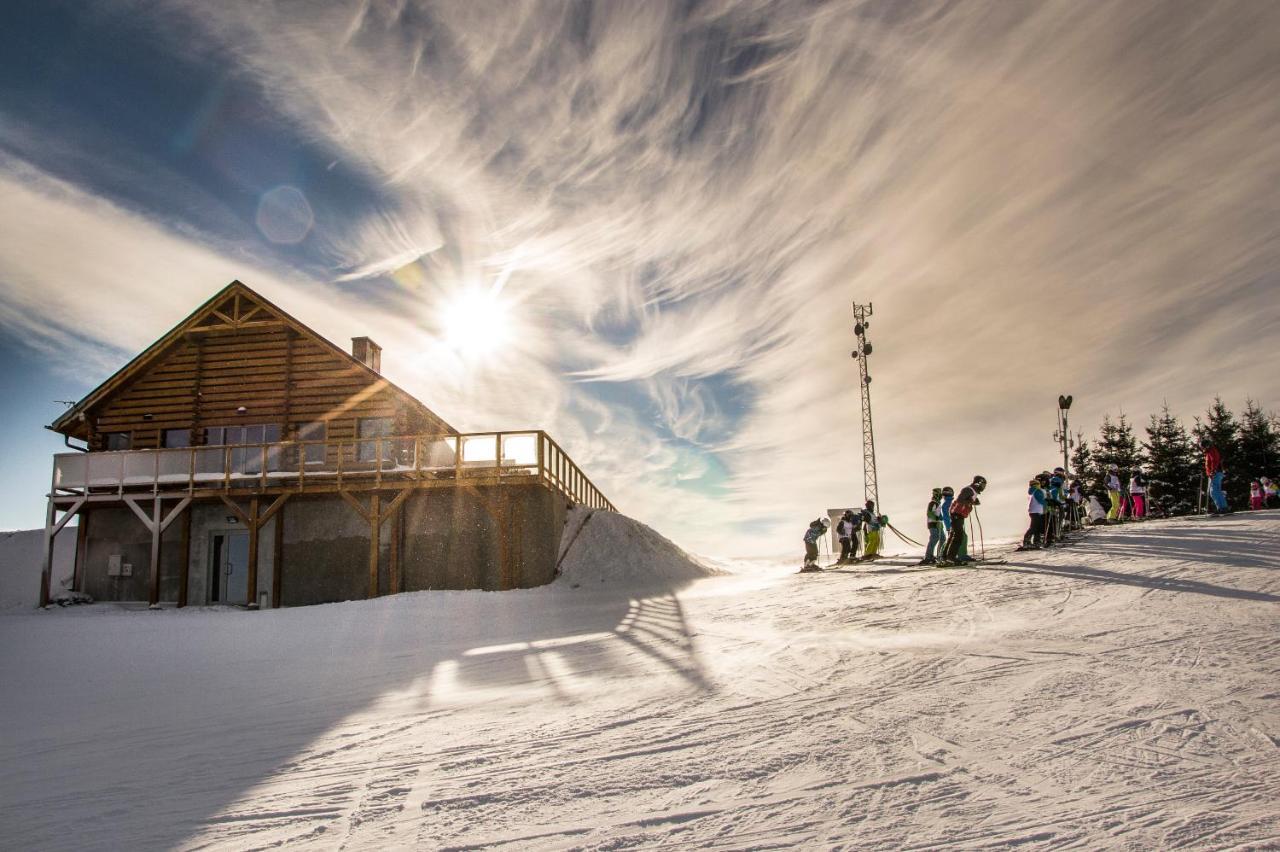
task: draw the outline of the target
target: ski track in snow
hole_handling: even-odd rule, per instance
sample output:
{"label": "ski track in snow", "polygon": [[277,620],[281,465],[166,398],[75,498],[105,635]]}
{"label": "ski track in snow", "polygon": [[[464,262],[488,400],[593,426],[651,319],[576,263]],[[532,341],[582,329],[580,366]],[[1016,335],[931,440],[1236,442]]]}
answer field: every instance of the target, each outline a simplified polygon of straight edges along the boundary
{"label": "ski track in snow", "polygon": [[1084,849],[1275,848],[1280,846],[1280,635],[1280,512],[1266,512],[1205,522],[1165,521],[1090,531],[1066,549],[1008,555],[1010,563],[978,569],[888,570],[871,566],[800,576],[790,564],[652,589],[551,587],[519,593],[435,593],[266,613],[191,610],[148,613],[101,607],[0,617],[0,676],[5,733],[0,746],[0,835],[6,848],[471,849],[763,848],[904,849],[973,846]]}

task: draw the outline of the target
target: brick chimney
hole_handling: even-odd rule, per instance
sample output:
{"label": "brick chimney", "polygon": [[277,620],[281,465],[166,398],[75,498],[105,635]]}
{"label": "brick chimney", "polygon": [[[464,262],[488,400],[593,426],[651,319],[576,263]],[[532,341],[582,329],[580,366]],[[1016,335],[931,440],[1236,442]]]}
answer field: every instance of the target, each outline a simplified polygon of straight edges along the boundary
{"label": "brick chimney", "polygon": [[363,336],[352,338],[352,353],[353,357],[380,374],[381,356],[382,348],[368,337]]}

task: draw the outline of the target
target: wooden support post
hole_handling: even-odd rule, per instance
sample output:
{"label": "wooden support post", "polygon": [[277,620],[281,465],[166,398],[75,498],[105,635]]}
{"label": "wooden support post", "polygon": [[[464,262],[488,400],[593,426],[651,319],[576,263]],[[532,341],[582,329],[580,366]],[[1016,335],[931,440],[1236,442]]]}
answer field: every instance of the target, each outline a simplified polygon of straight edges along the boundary
{"label": "wooden support post", "polygon": [[380,544],[380,531],[382,520],[380,509],[381,497],[375,492],[370,497],[371,504],[369,513],[370,533],[369,578],[369,598],[375,597],[379,595],[378,567]]}
{"label": "wooden support post", "polygon": [[[389,594],[395,594],[401,593],[400,563],[403,532],[403,507],[397,504],[392,511],[391,520],[392,525],[391,530],[389,574]],[[404,494],[409,493],[409,489],[404,489]]]}
{"label": "wooden support post", "polygon": [[47,607],[50,601],[51,593],[50,594],[53,544],[55,534],[53,530],[56,513],[56,508],[51,496],[48,501],[44,534],[42,557],[42,569],[39,605],[42,609]]}
{"label": "wooden support post", "polygon": [[281,607],[282,581],[282,569],[284,545],[284,513],[282,508],[275,513],[274,546],[272,572],[272,594],[271,605],[273,609]]}
{"label": "wooden support post", "polygon": [[73,587],[76,591],[84,593],[88,539],[88,525],[89,511],[82,511],[77,528],[77,538],[73,579]]}
{"label": "wooden support post", "polygon": [[183,517],[181,542],[182,556],[180,564],[178,608],[186,607],[188,602],[191,540],[192,512],[187,512]]}
{"label": "wooden support post", "polygon": [[259,523],[259,498],[255,496],[250,498],[249,525],[249,551],[247,576],[248,590],[248,608],[255,610],[258,606],[258,594],[257,587],[258,565]]}
{"label": "wooden support post", "polygon": [[151,536],[150,559],[150,583],[149,604],[156,607],[159,602],[159,587],[162,522],[161,510],[162,499],[157,496],[153,498],[152,519],[150,526]]}

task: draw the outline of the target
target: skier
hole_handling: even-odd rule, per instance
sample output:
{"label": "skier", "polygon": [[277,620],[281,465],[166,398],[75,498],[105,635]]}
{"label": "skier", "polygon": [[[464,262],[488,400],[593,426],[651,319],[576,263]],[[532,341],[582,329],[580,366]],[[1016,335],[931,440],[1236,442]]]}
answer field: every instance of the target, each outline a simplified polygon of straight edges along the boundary
{"label": "skier", "polygon": [[880,558],[881,528],[886,520],[877,514],[874,501],[868,499],[861,515],[862,520],[866,528],[864,552],[860,561]]}
{"label": "skier", "polygon": [[1132,518],[1139,520],[1146,519],[1146,481],[1140,471],[1135,470],[1131,475],[1129,485],[1129,491],[1132,508]]}
{"label": "skier", "polygon": [[1263,487],[1264,497],[1264,507],[1269,508],[1280,498],[1280,489],[1274,481],[1266,477],[1261,477],[1260,482]]}
{"label": "skier", "polygon": [[1260,481],[1255,480],[1250,482],[1250,508],[1253,510],[1260,510],[1264,508],[1264,491]]}
{"label": "skier", "polygon": [[805,559],[801,572],[821,571],[822,567],[818,563],[818,543],[823,535],[825,535],[829,527],[829,520],[825,518],[820,518],[812,521],[803,537],[805,545]]}
{"label": "skier", "polygon": [[1087,499],[1087,512],[1091,525],[1100,525],[1109,523],[1107,510],[1103,508],[1102,504],[1096,495],[1089,495]]}
{"label": "skier", "polygon": [[843,514],[837,526],[837,532],[841,545],[841,553],[837,565],[847,564],[853,560],[851,540],[854,534],[854,524],[852,512],[847,510]]}
{"label": "skier", "polygon": [[945,549],[945,542],[949,539],[951,528],[951,520],[950,511],[954,498],[954,492],[951,486],[944,486],[942,490],[943,499],[939,509],[939,513],[942,519],[944,529],[943,536],[943,547],[940,549]]}
{"label": "skier", "polygon": [[974,477],[972,483],[961,490],[950,509],[951,519],[951,533],[944,552],[944,562],[956,564],[966,564],[975,560],[967,554],[967,536],[964,523],[974,507],[980,504],[978,497],[986,487],[986,479],[980,475]]}
{"label": "skier", "polygon": [[1120,521],[1120,464],[1108,464],[1107,469],[1107,474],[1105,482],[1107,489],[1107,496],[1111,501],[1111,511],[1107,512],[1107,521]]}
{"label": "skier", "polygon": [[1083,511],[1084,497],[1083,486],[1079,479],[1075,479],[1071,482],[1068,494],[1069,495],[1071,514],[1071,527],[1074,531],[1083,528]]}
{"label": "skier", "polygon": [[1029,499],[1028,512],[1030,521],[1028,531],[1024,534],[1022,546],[1018,550],[1042,549],[1043,544],[1043,538],[1045,526],[1045,510],[1046,496],[1041,486],[1039,478],[1030,479],[1028,490]]}
{"label": "skier", "polygon": [[1048,488],[1045,492],[1046,504],[1045,534],[1044,545],[1047,547],[1054,544],[1060,544],[1063,536],[1063,505],[1065,501],[1065,496],[1063,492],[1063,478],[1057,475],[1048,476]]}
{"label": "skier", "polygon": [[934,488],[929,502],[926,509],[926,519],[929,532],[929,539],[924,558],[918,564],[922,565],[935,564],[937,560],[937,553],[945,539],[943,530],[944,526],[940,510],[944,496],[942,488]]}
{"label": "skier", "polygon": [[1222,483],[1224,476],[1221,453],[1208,437],[1201,440],[1201,447],[1204,452],[1204,466],[1205,474],[1210,483],[1210,494],[1214,507],[1209,514],[1224,514],[1229,511],[1226,498],[1222,488]]}

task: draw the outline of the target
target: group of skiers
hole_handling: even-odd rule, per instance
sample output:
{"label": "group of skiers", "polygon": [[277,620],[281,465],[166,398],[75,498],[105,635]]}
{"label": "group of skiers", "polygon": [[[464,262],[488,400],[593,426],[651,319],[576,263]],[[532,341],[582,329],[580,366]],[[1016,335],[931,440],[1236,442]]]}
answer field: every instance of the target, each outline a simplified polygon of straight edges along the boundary
{"label": "group of skiers", "polygon": [[[874,501],[868,500],[862,510],[846,510],[838,521],[836,531],[841,547],[841,553],[836,564],[841,565],[878,558],[880,554],[882,529],[888,525],[888,517],[878,513]],[[828,518],[819,518],[811,522],[804,538],[806,553],[802,571],[822,570],[819,562],[818,543],[831,527]]]}
{"label": "group of skiers", "polygon": [[[1118,523],[1122,520],[1142,520],[1148,517],[1148,483],[1140,470],[1131,471],[1125,485],[1118,464],[1108,464],[1100,491],[1089,494],[1078,477],[1068,482],[1067,472],[1061,466],[1031,477],[1027,489],[1029,525],[1019,550],[1040,549],[1062,543],[1065,533],[1090,524]],[[926,509],[926,522],[929,534],[924,557],[918,564],[965,564],[976,561],[968,552],[967,521],[987,483],[985,477],[977,476],[956,495],[951,486],[934,488]],[[888,517],[881,514],[870,499],[862,510],[845,510],[835,529],[842,549],[836,565],[876,559],[880,556],[882,530],[890,527]],[[1221,452],[1207,439],[1201,441],[1204,457],[1204,470],[1211,500],[1210,515],[1230,512],[1222,486],[1224,474]],[[818,544],[831,527],[828,518],[812,520],[804,536],[806,551],[803,571],[820,571]],[[1280,504],[1280,485],[1265,476],[1250,482],[1250,509],[1261,509]]]}

